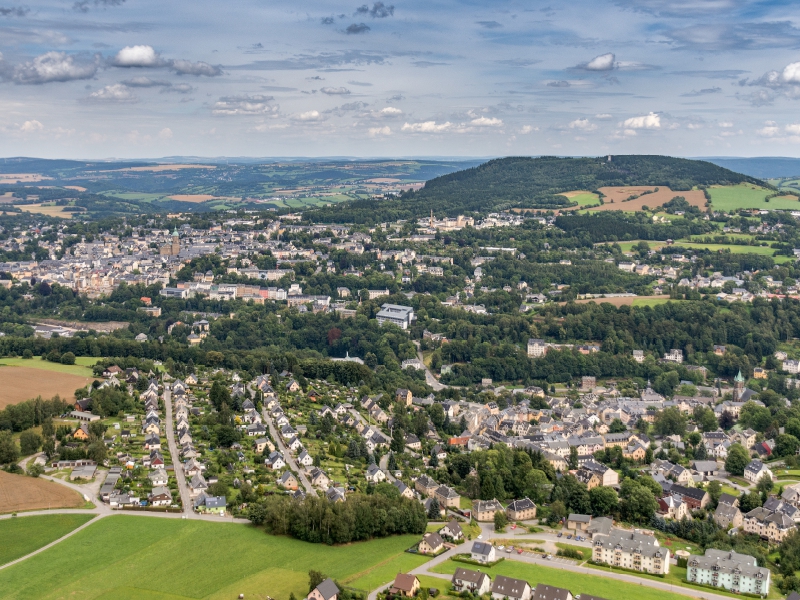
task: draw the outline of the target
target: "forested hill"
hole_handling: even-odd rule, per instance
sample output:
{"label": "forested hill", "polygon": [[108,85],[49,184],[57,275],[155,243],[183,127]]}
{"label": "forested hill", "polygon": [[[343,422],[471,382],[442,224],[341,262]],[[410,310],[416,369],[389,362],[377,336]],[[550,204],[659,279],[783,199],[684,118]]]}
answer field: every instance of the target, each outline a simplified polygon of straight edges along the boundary
{"label": "forested hill", "polygon": [[513,157],[492,160],[476,167],[431,179],[420,191],[408,191],[395,200],[362,200],[306,212],[314,221],[369,223],[421,217],[434,210],[438,216],[454,216],[467,212],[488,212],[516,207],[537,208],[556,208],[568,205],[570,200],[558,194],[574,190],[593,190],[605,186],[638,185],[668,186],[674,191],[691,189],[697,185],[732,184],[748,182],[764,185],[760,180],[717,166],[709,162],[653,155],[614,155],[609,162],[606,156],[597,158]]}

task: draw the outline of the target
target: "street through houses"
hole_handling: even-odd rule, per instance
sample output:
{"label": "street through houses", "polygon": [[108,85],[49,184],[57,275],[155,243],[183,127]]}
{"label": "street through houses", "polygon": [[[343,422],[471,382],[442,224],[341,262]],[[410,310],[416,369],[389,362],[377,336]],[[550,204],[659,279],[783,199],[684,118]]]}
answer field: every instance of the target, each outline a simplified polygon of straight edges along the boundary
{"label": "street through houses", "polygon": [[188,486],[175,439],[171,392],[169,384],[165,382],[164,385],[163,400],[166,413],[166,434],[175,477],[176,477],[184,514],[188,516],[193,516],[192,504]]}

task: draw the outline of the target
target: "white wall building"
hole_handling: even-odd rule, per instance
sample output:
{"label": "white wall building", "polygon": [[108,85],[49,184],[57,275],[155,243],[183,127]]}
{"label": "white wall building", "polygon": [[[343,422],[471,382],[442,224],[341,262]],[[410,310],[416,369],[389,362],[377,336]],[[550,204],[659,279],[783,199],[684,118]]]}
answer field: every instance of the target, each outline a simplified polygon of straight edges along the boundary
{"label": "white wall building", "polygon": [[704,556],[690,555],[687,564],[687,577],[688,581],[719,587],[733,592],[766,595],[769,590],[771,573],[768,568],[758,567],[755,557],[730,551],[723,551],[715,549],[707,549]]}

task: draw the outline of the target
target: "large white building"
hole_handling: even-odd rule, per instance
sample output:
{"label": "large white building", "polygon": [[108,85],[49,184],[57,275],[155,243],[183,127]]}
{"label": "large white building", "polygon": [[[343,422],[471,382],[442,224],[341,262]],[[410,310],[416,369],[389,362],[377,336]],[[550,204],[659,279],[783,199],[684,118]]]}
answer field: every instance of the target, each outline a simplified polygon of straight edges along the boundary
{"label": "large white building", "polygon": [[688,581],[719,587],[733,592],[765,595],[769,592],[770,580],[770,572],[768,568],[758,567],[755,557],[730,551],[723,551],[715,549],[707,549],[704,556],[690,555],[687,564],[687,577]]}
{"label": "large white building", "polygon": [[620,529],[612,529],[609,534],[596,534],[593,538],[593,557],[594,561],[628,569],[655,574],[667,574],[669,570],[669,551],[661,548],[658,541],[654,536],[642,534]]}
{"label": "large white building", "polygon": [[527,355],[534,358],[543,356],[546,354],[547,348],[545,343],[543,339],[529,338],[527,345]]}
{"label": "large white building", "polygon": [[376,318],[379,324],[391,323],[403,329],[407,329],[414,320],[414,309],[410,307],[386,303],[382,305],[381,310],[377,313]]}

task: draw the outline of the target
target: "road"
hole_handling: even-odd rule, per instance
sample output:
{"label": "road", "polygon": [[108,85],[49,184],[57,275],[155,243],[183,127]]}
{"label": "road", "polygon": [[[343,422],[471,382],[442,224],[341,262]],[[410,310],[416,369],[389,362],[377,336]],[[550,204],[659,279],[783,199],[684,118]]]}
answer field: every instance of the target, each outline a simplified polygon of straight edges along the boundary
{"label": "road", "polygon": [[277,430],[273,420],[269,414],[266,408],[262,408],[262,416],[269,429],[271,437],[275,442],[278,451],[280,451],[286,463],[290,469],[298,474],[301,483],[307,494],[315,494],[315,490],[308,479],[304,470],[300,468],[294,457],[285,445],[282,437]]}
{"label": "road", "polygon": [[386,476],[388,481],[391,483],[395,483],[396,479],[393,475],[388,468],[388,462],[389,452],[380,457],[379,466]]}
{"label": "road", "polygon": [[164,383],[163,399],[166,413],[166,435],[170,454],[172,461],[174,474],[176,478],[182,504],[183,514],[189,517],[194,516],[194,512],[192,509],[192,503],[188,486],[175,439],[173,415],[171,396],[171,391],[168,383]]}
{"label": "road", "polygon": [[449,386],[440,383],[434,376],[430,369],[425,365],[422,352],[418,341],[414,340],[413,342],[417,348],[417,354],[418,358],[423,365],[424,370],[426,379],[426,383],[435,391],[441,391]]}

